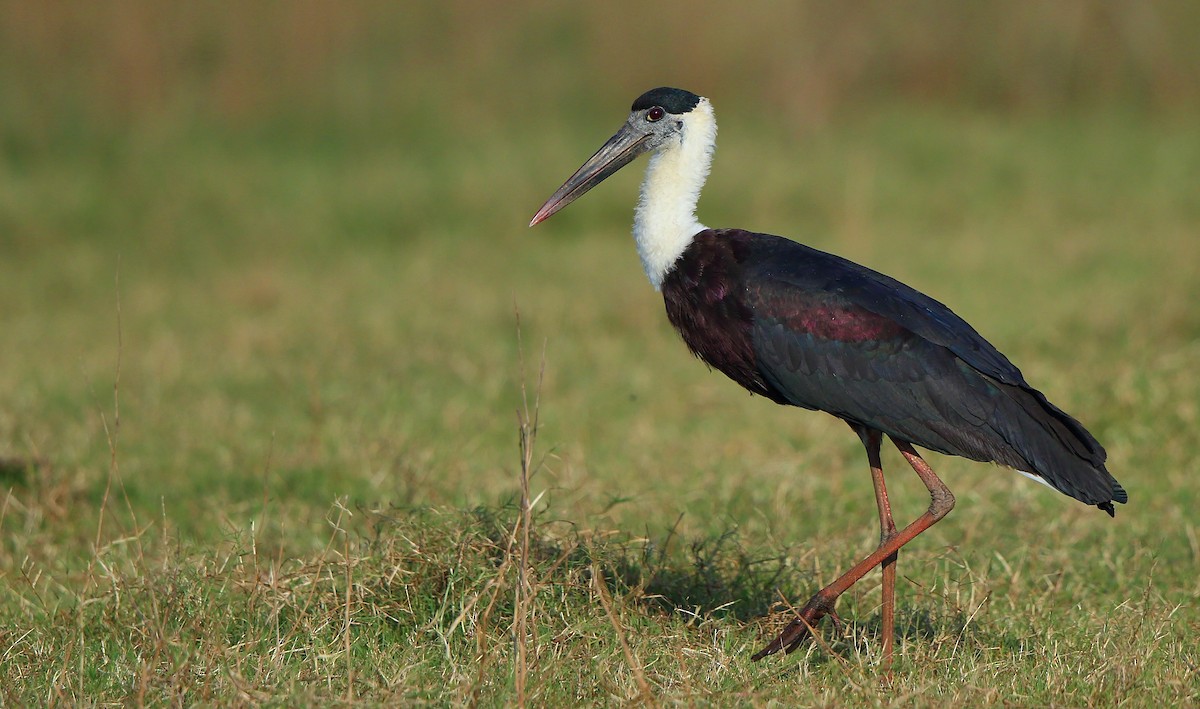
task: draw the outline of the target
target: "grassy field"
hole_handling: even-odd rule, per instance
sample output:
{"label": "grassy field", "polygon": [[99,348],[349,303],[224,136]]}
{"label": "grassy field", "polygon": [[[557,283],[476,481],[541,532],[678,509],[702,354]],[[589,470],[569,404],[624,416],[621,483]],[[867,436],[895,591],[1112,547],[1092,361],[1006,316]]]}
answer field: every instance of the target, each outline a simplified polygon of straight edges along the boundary
{"label": "grassy field", "polygon": [[[768,3],[675,26],[664,8],[621,36],[618,9],[529,4],[513,16],[471,1],[399,11],[370,3],[260,7],[237,19],[234,5],[129,3],[104,14],[72,3],[0,3],[0,704],[676,704],[1177,706],[1200,703],[1200,194],[1199,62],[1181,4],[1134,4],[1098,18],[1083,5],[1027,5],[1017,20],[977,8],[956,25],[933,2],[906,16],[868,3],[869,20],[813,4],[776,24]],[[712,96],[723,128],[714,171],[700,209],[702,222],[781,233],[881,269],[950,304],[1099,437],[1131,499],[1113,519],[996,467],[929,454],[960,502],[953,514],[901,553],[896,674],[880,687],[878,578],[870,575],[839,603],[846,622],[794,657],[748,660],[810,593],[869,551],[877,537],[870,479],[859,441],[838,420],[753,399],[688,356],[641,271],[628,233],[639,170],[629,170],[536,230],[524,226],[540,202],[617,127],[639,91],[669,81]],[[883,457],[899,521],[921,513],[928,497],[893,450]],[[522,431],[534,506],[522,530]],[[759,55],[742,47],[757,26],[777,43]],[[696,37],[714,45],[711,55],[688,54]],[[538,401],[536,436],[522,417]]]}

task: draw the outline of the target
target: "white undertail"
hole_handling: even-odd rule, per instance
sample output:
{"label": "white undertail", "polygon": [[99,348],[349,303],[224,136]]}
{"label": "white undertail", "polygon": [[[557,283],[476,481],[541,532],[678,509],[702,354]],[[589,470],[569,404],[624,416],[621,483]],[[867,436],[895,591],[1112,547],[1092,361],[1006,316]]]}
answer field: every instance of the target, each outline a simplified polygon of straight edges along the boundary
{"label": "white undertail", "polygon": [[697,233],[707,228],[696,219],[695,211],[701,190],[709,173],[715,146],[717,127],[711,103],[705,98],[700,98],[699,103],[682,118],[684,124],[677,140],[670,141],[651,156],[636,211],[633,232],[638,252],[649,280],[657,291],[665,277]]}
{"label": "white undertail", "polygon": [[1034,481],[1042,484],[1052,489],[1056,489],[1041,476],[1032,474],[1024,471],[1013,469],[1019,474]]}

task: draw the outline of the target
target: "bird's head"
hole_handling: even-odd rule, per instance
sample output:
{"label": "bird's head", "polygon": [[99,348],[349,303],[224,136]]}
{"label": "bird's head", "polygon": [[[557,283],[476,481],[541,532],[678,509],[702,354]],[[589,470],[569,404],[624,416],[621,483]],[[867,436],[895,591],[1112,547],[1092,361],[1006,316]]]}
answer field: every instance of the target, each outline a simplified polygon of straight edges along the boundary
{"label": "bird's head", "polygon": [[703,102],[707,107],[707,100],[688,91],[676,88],[660,87],[644,93],[634,101],[628,119],[619,131],[611,138],[568,179],[541,207],[530,222],[530,227],[540,223],[585,193],[643,153],[658,151],[680,143],[686,133],[689,120],[695,117],[693,110]]}

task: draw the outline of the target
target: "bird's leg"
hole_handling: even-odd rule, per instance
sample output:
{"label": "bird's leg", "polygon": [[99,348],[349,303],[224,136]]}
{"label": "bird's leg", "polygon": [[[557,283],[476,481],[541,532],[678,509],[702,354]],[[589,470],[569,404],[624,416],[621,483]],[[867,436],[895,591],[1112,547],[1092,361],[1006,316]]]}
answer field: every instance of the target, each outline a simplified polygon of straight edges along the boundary
{"label": "bird's leg", "polygon": [[[893,520],[880,458],[881,433],[872,429],[856,427],[867,451],[880,521],[880,540],[879,547],[883,547],[896,535],[897,531]],[[882,583],[881,629],[883,646],[882,650],[881,667],[884,672],[890,671],[893,657],[896,566],[898,550],[881,561]]]}
{"label": "bird's leg", "polygon": [[[860,437],[867,452],[880,522],[880,538],[879,547],[885,545],[896,533],[896,528],[893,520],[880,458],[880,450],[882,435],[879,431],[857,424],[850,425]],[[884,672],[890,671],[893,657],[896,565],[899,552],[895,552],[881,562],[882,582],[881,629],[883,646],[882,650],[881,667]]]}
{"label": "bird's leg", "polygon": [[[880,521],[880,542],[877,548],[882,548],[896,533],[883,475],[880,454],[882,434],[871,428],[852,423],[851,426],[860,437],[866,450],[870,467]],[[823,615],[831,615],[836,621],[837,617],[832,611],[836,596],[826,601],[817,595],[799,613],[799,618],[793,620],[772,646],[776,651],[786,645],[792,650],[806,637]],[[882,608],[883,656],[882,665],[885,671],[890,668],[894,633],[894,598],[897,552],[893,552],[881,562],[883,603]],[[770,653],[765,650],[756,655],[755,660]]]}
{"label": "bird's leg", "polygon": [[[753,656],[754,661],[782,650],[790,653],[797,649],[811,634],[813,626],[823,617],[832,613],[837,598],[872,569],[890,559],[894,573],[894,557],[899,549],[948,514],[955,504],[954,495],[907,441],[891,439],[926,486],[932,498],[928,510],[903,529],[893,534],[873,552],[833,582],[816,593],[798,613],[798,618],[792,621],[777,638]],[[874,468],[878,460],[871,462]],[[881,519],[885,515],[881,509]]]}

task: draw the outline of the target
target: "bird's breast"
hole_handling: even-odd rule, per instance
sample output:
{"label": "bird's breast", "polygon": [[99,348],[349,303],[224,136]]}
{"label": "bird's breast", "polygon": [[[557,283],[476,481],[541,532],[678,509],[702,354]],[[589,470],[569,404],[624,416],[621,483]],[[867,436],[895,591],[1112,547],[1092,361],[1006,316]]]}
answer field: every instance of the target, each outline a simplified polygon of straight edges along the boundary
{"label": "bird's breast", "polygon": [[668,272],[661,285],[667,316],[691,351],[710,366],[722,372],[751,392],[785,403],[778,392],[766,382],[759,370],[753,342],[754,314],[747,302],[746,287],[737,252],[739,244],[734,240],[710,237],[708,231],[699,233]]}

